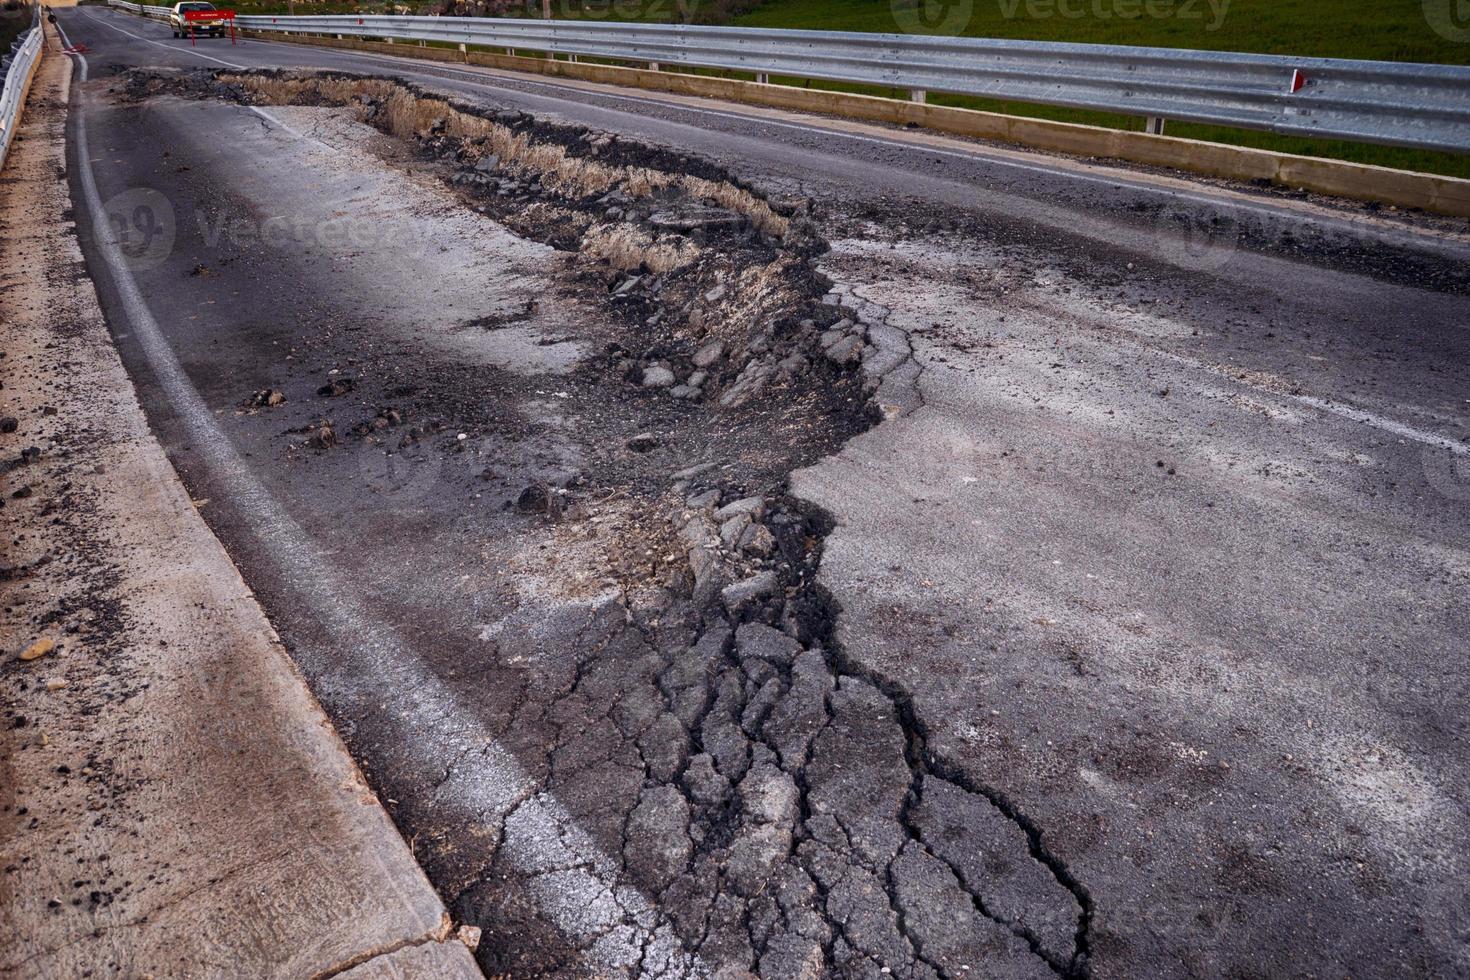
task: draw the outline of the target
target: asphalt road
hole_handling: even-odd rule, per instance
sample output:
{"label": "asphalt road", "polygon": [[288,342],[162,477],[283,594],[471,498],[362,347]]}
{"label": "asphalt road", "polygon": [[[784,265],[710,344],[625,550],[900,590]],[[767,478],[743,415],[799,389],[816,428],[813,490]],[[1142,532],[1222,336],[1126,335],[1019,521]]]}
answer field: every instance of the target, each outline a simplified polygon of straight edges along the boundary
{"label": "asphalt road", "polygon": [[[1464,224],[1058,160],[918,133],[836,123],[293,45],[174,42],[159,24],[87,7],[58,15],[71,41],[88,46],[70,169],[85,239],[118,215],[135,240],[126,270],[86,253],[113,330],[155,431],[456,915],[487,927],[482,966],[514,974],[755,972],[761,975],[1450,976],[1470,974],[1465,741],[1470,277]],[[630,337],[566,255],[463,205],[423,158],[322,110],[173,97],[126,99],[118,70],[278,65],[374,72],[707,160],[769,194],[804,196],[829,250],[813,260],[876,338],[890,336],[913,355],[877,396],[903,413],[860,433],[839,376],[750,408],[674,404],[609,379],[600,352]],[[760,493],[781,514],[783,486],[825,511],[818,589],[836,622],[791,626],[805,652],[761,659],[708,615],[640,592],[644,559],[665,546],[630,500],[661,500],[674,470],[716,458],[724,491]],[[548,525],[509,507],[527,485],[577,487],[575,473],[601,490],[587,520]],[[391,453],[355,432],[391,408],[420,431]],[[679,677],[690,661],[715,689],[696,712],[683,711]],[[657,430],[660,451],[629,455],[627,434]],[[101,206],[88,209],[76,185],[87,165]],[[272,410],[251,400],[273,389],[287,400]]]}

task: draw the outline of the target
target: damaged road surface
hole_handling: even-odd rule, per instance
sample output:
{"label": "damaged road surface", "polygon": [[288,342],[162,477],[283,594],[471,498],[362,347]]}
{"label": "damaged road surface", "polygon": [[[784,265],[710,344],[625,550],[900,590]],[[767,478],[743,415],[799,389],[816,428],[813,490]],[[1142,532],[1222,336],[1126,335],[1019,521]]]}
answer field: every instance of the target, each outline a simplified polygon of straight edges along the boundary
{"label": "damaged road surface", "polygon": [[[62,26],[91,47],[71,170],[90,166],[101,208],[81,216],[88,264],[154,430],[456,920],[483,930],[476,958],[488,975],[817,977],[1449,976],[1470,971],[1465,746],[1467,308],[1464,228],[1225,189],[1196,192],[1282,215],[1175,259],[1173,217],[1159,207],[1027,208],[941,154],[915,166],[900,147],[847,152],[835,138],[740,133],[741,124],[620,106],[616,131],[580,121],[605,110],[552,85],[384,70],[384,59],[250,42],[207,68],[138,19],[79,9]],[[319,58],[332,72],[240,69]],[[123,252],[113,263],[95,246],[105,224]]]}

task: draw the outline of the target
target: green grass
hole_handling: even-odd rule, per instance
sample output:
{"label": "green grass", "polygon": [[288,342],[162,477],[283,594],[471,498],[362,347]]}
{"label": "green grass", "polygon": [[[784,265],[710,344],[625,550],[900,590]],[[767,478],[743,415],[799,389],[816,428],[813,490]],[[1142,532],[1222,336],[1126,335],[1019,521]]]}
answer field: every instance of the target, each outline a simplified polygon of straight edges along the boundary
{"label": "green grass", "polygon": [[[553,16],[566,19],[728,23],[750,26],[891,33],[932,33],[1005,38],[1118,44],[1378,60],[1470,64],[1470,30],[1462,30],[1465,39],[1442,36],[1426,19],[1426,9],[1456,4],[1459,0],[1029,0],[639,0],[552,0]],[[1205,125],[1170,122],[1165,130],[1172,135],[1470,178],[1470,156],[1294,137]],[[1142,129],[1142,119],[1095,112],[930,93],[934,103],[1118,128]],[[903,97],[907,94],[893,89],[781,78],[789,84]],[[298,13],[367,11],[371,5],[339,0],[311,3],[297,2]],[[237,6],[243,12],[284,12],[283,0],[245,0]],[[742,78],[732,72],[708,72]]]}
{"label": "green grass", "polygon": [[[1329,57],[1470,64],[1470,43],[1452,41],[1436,33],[1425,20],[1423,0],[1215,0],[1215,8],[1206,0],[1137,0],[929,0],[773,0],[736,20],[750,26],[908,33],[949,33],[969,36],[1154,46]],[[1084,16],[1060,16],[1056,8]]]}

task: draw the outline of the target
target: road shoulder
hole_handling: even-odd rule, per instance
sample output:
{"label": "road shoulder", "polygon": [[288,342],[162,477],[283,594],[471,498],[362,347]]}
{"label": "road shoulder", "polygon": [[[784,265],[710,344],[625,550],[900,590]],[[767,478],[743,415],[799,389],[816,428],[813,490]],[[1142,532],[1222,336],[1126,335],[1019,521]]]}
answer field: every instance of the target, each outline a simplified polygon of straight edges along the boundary
{"label": "road shoulder", "polygon": [[230,560],[199,514],[150,432],[108,333],[70,221],[64,159],[65,106],[71,65],[52,50],[36,77],[22,131],[0,185],[0,221],[9,249],[0,281],[1,416],[16,419],[15,432],[0,434],[6,537],[0,556],[5,714],[0,749],[0,970],[14,976],[76,976],[95,969],[125,975],[314,976],[416,973],[444,977],[480,975],[439,900],[341,743]]}

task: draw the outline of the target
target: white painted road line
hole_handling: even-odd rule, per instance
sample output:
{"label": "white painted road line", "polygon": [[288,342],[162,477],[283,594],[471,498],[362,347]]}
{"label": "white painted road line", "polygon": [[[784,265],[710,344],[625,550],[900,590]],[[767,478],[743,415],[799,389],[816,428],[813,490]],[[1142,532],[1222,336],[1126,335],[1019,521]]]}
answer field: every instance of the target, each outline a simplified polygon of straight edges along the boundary
{"label": "white painted road line", "polygon": [[[443,770],[447,759],[463,759],[439,793],[438,802],[466,822],[498,823],[509,816],[500,849],[521,874],[545,915],[579,947],[593,969],[621,975],[643,961],[675,964],[674,974],[707,976],[704,964],[687,954],[668,928],[658,928],[659,913],[644,895],[622,881],[618,864],[600,849],[552,794],[538,791],[536,782],[478,721],[471,706],[459,704],[453,693],[408,650],[391,626],[377,619],[333,573],[331,562],[248,469],[182,367],[147,304],[110,227],[90,161],[85,112],[76,113],[74,130],[81,185],[101,258],[109,270],[128,321],[173,410],[196,435],[195,445],[210,474],[248,523],[275,569],[340,643],[335,654],[358,667],[324,679],[337,695],[378,702],[388,690],[400,698],[383,713],[396,745],[425,756],[416,762],[422,771]],[[346,680],[348,676],[374,678],[371,691]],[[81,82],[89,76],[87,58],[77,53]]]}
{"label": "white painted road line", "polygon": [[1325,399],[1303,395],[1291,395],[1293,399],[1308,406],[1424,444],[1431,447],[1447,450],[1457,455],[1470,456],[1470,445],[1418,429],[1364,410]]}

